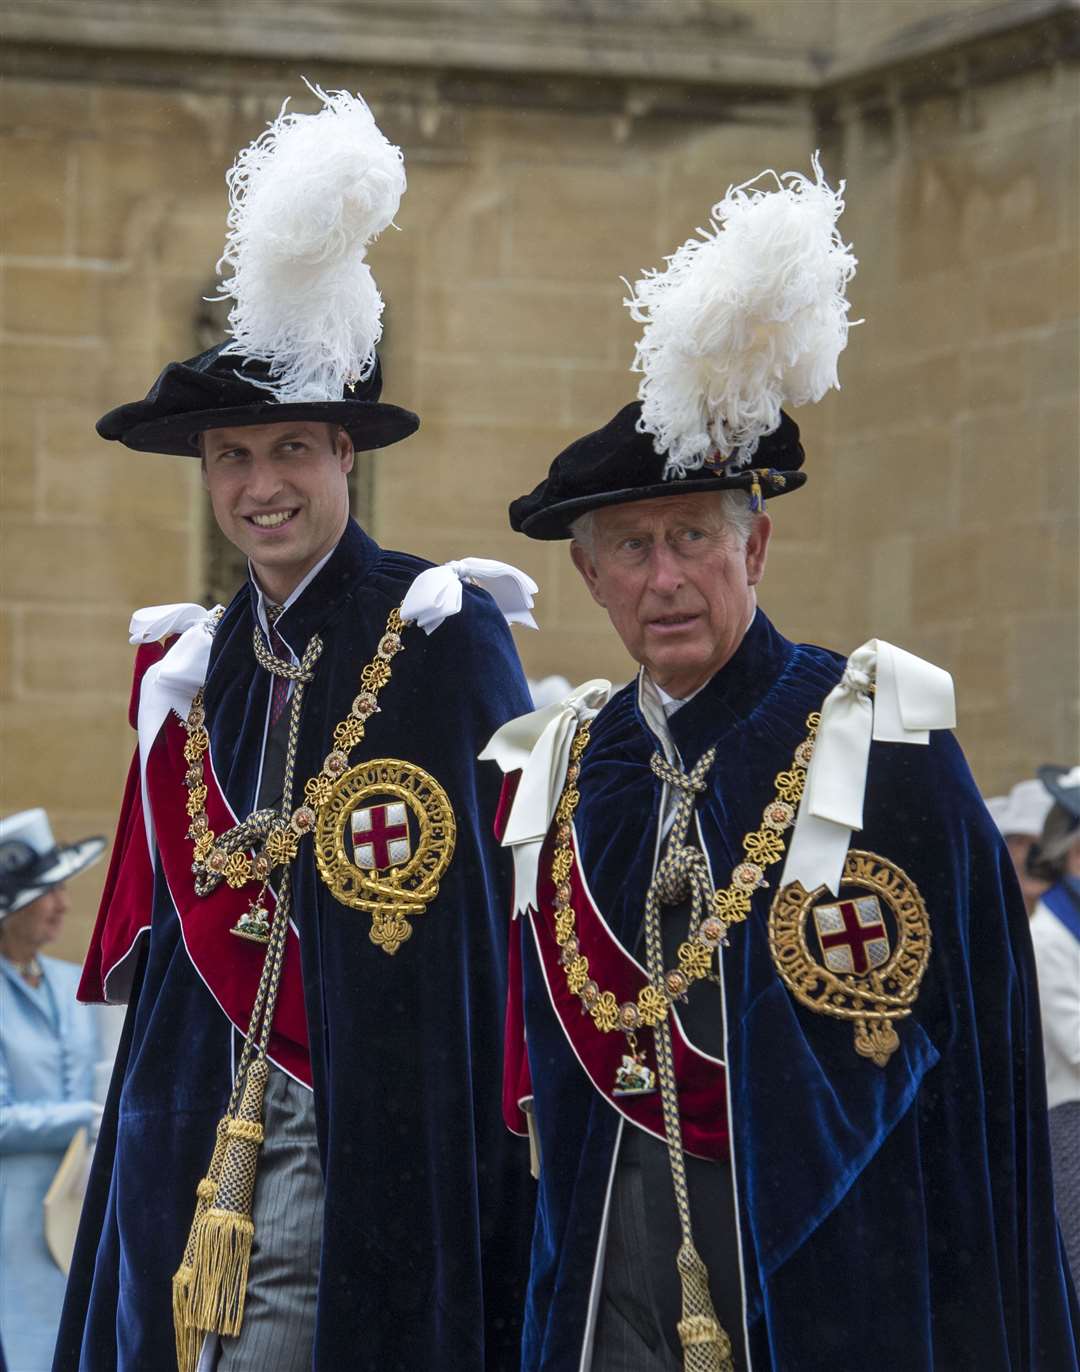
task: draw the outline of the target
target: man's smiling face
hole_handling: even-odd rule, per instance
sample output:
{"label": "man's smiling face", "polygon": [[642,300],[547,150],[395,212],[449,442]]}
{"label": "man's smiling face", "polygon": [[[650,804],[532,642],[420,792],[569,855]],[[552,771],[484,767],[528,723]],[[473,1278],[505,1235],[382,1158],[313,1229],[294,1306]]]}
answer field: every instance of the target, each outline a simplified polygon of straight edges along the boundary
{"label": "man's smiling face", "polygon": [[766,515],[755,517],[748,539],[731,521],[722,494],[706,492],[604,507],[593,514],[589,539],[571,544],[571,555],[597,603],[605,607],[627,650],[670,695],[683,698],[705,683],[735,652],[756,606],[754,588],[763,574],[771,525]]}
{"label": "man's smiling face", "polygon": [[291,422],[207,430],[201,437],[204,479],[217,523],[227,538],[249,558],[263,591],[274,601],[283,602],[308,571],[337,544],[347,522],[349,510],[347,475],[355,460],[351,441],[346,431],[321,422]]}

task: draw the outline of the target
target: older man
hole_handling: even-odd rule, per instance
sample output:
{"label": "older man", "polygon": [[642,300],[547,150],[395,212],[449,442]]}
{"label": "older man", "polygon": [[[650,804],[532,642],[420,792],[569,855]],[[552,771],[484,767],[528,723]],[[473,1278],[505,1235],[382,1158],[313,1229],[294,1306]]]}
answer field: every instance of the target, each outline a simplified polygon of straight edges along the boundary
{"label": "older man", "polygon": [[[84,973],[83,997],[130,1003],[76,1254],[55,1367],[73,1372],[205,1372],[505,1368],[517,1362],[526,1252],[527,1162],[498,1121],[498,1041],[505,973],[502,858],[490,837],[491,781],[477,782],[475,750],[495,725],[529,705],[507,624],[490,594],[459,579],[487,580],[511,616],[526,617],[530,583],[510,568],[477,560],[441,569],[381,547],[350,518],[347,478],[357,449],[386,448],[417,429],[415,415],[381,401],[374,312],[358,355],[331,366],[320,347],[357,327],[349,271],[366,270],[355,251],[343,266],[337,228],[312,250],[313,270],[337,273],[309,296],[342,312],[294,356],[248,336],[166,367],[145,398],[106,414],[98,432],[133,449],[198,461],[218,527],[248,559],[249,577],[223,612],[175,604],[135,615],[138,654],[132,717],[140,736],[105,897]],[[319,116],[283,116],[270,131],[269,145],[282,156],[297,140],[309,205],[355,226],[366,187],[393,175],[401,156],[381,139],[363,103],[338,92]],[[286,238],[272,286],[279,293],[302,255]],[[256,195],[266,135],[243,164],[248,195]],[[252,279],[241,259],[233,287],[241,311]],[[296,314],[274,295],[283,337]],[[295,178],[279,165],[272,188],[286,194]],[[273,232],[284,209],[272,196]]]}
{"label": "older man", "polygon": [[[545,481],[510,506],[513,527],[536,539],[569,539],[572,561],[639,666],[635,681],[612,696],[600,681],[499,731],[486,751],[508,774],[501,821],[518,869],[504,1107],[510,1127],[533,1132],[540,1195],[525,1330],[526,1372],[673,1372],[674,1368],[771,1372],[938,1372],[1076,1369],[1077,1333],[1051,1197],[1039,1023],[1026,915],[1009,860],[951,734],[951,682],[940,670],[875,640],[845,660],[821,648],[788,642],[757,605],[772,530],[762,499],[794,492],[805,480],[799,432],[789,416],[736,423],[740,397],[759,415],[763,367],[732,376],[739,347],[757,347],[762,329],[743,327],[714,365],[726,407],[702,404],[698,426],[659,423],[649,357],[642,399],[557,456]],[[681,336],[694,339],[694,301],[793,275],[774,263],[716,260],[713,280],[681,300]],[[734,251],[746,194],[735,192],[701,253]],[[799,371],[807,361],[788,333],[775,350]],[[778,242],[777,205],[759,202],[770,246]],[[691,342],[670,387],[702,362]],[[792,215],[823,187],[796,184]],[[799,265],[824,246],[813,235]]]}

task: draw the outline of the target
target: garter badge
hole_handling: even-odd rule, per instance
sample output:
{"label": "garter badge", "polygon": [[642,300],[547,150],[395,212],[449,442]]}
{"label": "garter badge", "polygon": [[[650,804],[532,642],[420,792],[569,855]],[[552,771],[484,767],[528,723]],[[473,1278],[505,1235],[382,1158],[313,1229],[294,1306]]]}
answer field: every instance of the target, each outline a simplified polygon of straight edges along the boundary
{"label": "garter badge", "polygon": [[769,942],[774,964],[787,987],[801,1004],[816,1012],[853,1022],[855,1051],[883,1068],[900,1044],[894,1023],[910,1015],[931,953],[931,930],[925,903],[915,884],[900,868],[875,854],[851,849],[844,864],[840,898],[821,902],[825,887],[809,893],[796,881],[779,891],[769,915]]}
{"label": "garter badge", "polygon": [[370,939],[391,956],[412,934],[411,918],[423,912],[438,893],[439,883],[453,856],[456,839],[456,821],[446,792],[434,778],[413,763],[386,758],[367,761],[343,773],[318,811],[313,842],[320,877],[338,902],[371,915]]}

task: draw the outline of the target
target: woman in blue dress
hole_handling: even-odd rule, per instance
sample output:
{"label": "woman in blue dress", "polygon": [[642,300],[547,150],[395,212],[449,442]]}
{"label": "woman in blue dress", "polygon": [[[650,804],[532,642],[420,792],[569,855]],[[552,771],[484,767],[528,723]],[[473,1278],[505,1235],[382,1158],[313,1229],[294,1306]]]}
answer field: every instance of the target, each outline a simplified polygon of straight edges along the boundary
{"label": "woman in blue dress", "polygon": [[37,808],[0,820],[0,1343],[0,1365],[12,1372],[49,1372],[66,1279],[45,1244],[43,1200],[68,1145],[80,1126],[93,1126],[100,1111],[92,1099],[93,1071],[102,1054],[95,1009],[76,1002],[79,967],[41,954],[41,949],[57,937],[68,905],[63,883],[101,856],[106,840],[95,837],[67,847],[56,845],[45,811]]}

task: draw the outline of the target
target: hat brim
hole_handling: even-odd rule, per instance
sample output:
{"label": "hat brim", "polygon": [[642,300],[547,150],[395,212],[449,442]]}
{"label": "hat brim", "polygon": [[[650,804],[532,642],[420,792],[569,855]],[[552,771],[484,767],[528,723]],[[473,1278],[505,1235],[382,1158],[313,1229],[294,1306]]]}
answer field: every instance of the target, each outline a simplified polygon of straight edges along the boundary
{"label": "hat brim", "polygon": [[[663,481],[649,485],[629,487],[580,496],[557,503],[528,516],[521,522],[520,531],[532,538],[552,541],[572,538],[571,524],[583,514],[609,506],[701,492],[712,492],[740,489],[749,492],[752,481],[750,471],[724,477],[710,476]],[[774,498],[799,488],[806,483],[806,474],[800,471],[768,472],[758,469],[757,474],[763,497]]]}
{"label": "hat brim", "polygon": [[1060,784],[1060,779],[1071,772],[1073,768],[1054,765],[1043,765],[1036,770],[1038,778],[1055,800],[1059,804],[1075,818],[1080,821],[1080,786],[1065,787]]}
{"label": "hat brim", "polygon": [[0,921],[31,903],[46,891],[74,877],[97,861],[102,855],[108,842],[103,836],[94,836],[73,844],[57,847],[54,859],[47,868],[34,874],[32,883],[18,893],[9,908],[0,910]]}
{"label": "hat brim", "polygon": [[[337,424],[347,430],[358,452],[386,447],[407,438],[419,428],[420,418],[410,410],[382,402],[341,400],[290,404],[259,403],[238,407],[218,408],[167,416],[137,424],[116,437],[126,446],[137,451],[192,457],[200,455],[196,435],[211,429],[286,423],[296,420]],[[110,427],[119,410],[106,414],[98,424],[99,432]]]}

